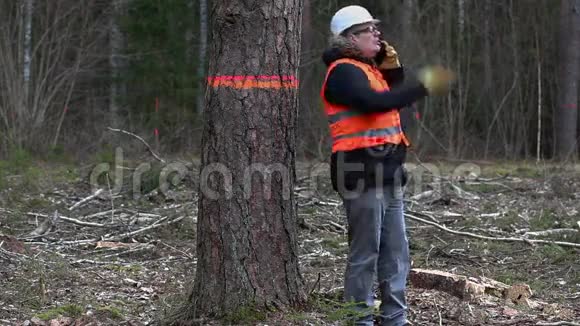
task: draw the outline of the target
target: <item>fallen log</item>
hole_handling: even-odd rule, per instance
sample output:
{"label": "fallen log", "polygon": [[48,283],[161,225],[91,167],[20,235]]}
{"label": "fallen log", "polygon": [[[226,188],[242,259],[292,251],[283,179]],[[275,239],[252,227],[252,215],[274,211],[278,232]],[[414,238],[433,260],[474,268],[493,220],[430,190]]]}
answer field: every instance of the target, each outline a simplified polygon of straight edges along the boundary
{"label": "fallen log", "polygon": [[412,269],[409,275],[409,279],[413,287],[432,290],[436,290],[448,293],[461,299],[472,301],[473,300],[480,297],[485,294],[485,286],[468,280],[467,277],[442,271],[419,269]]}
{"label": "fallen log", "polygon": [[451,294],[463,300],[474,301],[486,295],[491,295],[515,304],[523,304],[529,306],[530,304],[528,300],[533,294],[530,288],[527,284],[515,284],[511,286],[485,277],[481,277],[477,278],[464,276],[442,271],[421,269],[412,269],[409,275],[409,279],[412,286],[416,288],[435,290]]}

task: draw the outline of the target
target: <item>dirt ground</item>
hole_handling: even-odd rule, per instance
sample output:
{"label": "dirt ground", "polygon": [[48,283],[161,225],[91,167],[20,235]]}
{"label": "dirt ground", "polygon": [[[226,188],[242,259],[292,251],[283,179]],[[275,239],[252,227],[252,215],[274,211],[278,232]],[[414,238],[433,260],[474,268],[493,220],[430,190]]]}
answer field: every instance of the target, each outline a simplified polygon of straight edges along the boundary
{"label": "dirt ground", "polygon": [[[196,195],[193,191],[196,181],[195,163],[184,179],[165,191],[152,191],[159,184],[140,184],[137,197],[133,186],[124,183],[120,194],[111,198],[106,189],[95,196],[88,182],[94,166],[47,165],[38,163],[15,173],[4,173],[0,182],[0,325],[155,325],[157,320],[173,309],[188,291],[195,269],[195,232],[197,216]],[[487,162],[471,163],[430,162],[413,165],[419,169],[429,167],[435,174],[424,171],[421,183],[415,177],[408,186],[406,195],[407,223],[414,268],[444,271],[473,278],[484,276],[509,285],[526,283],[532,291],[528,304],[516,304],[502,298],[486,295],[473,300],[462,300],[443,291],[421,289],[410,286],[408,294],[409,318],[413,325],[580,325],[580,249],[571,247],[580,242],[580,170],[573,166],[563,167],[545,164]],[[348,311],[340,301],[342,280],[347,250],[343,206],[328,184],[326,166],[301,163],[298,170],[298,182],[295,189],[300,223],[300,262],[310,299],[308,308],[301,311],[266,314],[255,312],[241,313],[228,319],[231,324],[273,325],[342,325],[348,323]],[[508,241],[495,240],[489,237],[517,239]],[[556,246],[551,240],[565,242]],[[535,240],[550,240],[536,244]]]}

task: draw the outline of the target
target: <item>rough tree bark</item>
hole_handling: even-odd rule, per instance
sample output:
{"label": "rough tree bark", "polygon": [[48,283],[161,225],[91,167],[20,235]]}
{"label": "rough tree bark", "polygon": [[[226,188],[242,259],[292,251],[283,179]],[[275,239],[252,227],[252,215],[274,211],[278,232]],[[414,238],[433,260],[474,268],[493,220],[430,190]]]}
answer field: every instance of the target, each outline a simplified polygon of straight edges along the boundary
{"label": "rough tree bark", "polygon": [[196,276],[185,319],[224,316],[246,308],[264,309],[299,304],[304,298],[298,264],[297,223],[293,194],[295,171],[295,136],[298,101],[296,76],[299,64],[300,46],[301,0],[256,1],[213,1],[210,31],[214,31],[209,48],[209,73],[202,143],[202,157],[199,207]]}
{"label": "rough tree bark", "polygon": [[580,0],[561,0],[560,39],[560,47],[559,98],[558,108],[556,114],[556,157],[561,160],[576,159],[577,147],[578,91],[578,82],[580,78]]}

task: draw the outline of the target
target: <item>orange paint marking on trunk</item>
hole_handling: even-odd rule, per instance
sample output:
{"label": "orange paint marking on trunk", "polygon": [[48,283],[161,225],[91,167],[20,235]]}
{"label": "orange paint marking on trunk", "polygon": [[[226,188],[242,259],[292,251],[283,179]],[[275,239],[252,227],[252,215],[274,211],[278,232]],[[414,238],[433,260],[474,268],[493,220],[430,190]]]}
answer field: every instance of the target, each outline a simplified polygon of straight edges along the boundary
{"label": "orange paint marking on trunk", "polygon": [[240,89],[269,89],[298,88],[299,83],[296,77],[292,76],[269,76],[261,75],[259,76],[220,76],[208,77],[208,83],[212,88],[225,87]]}

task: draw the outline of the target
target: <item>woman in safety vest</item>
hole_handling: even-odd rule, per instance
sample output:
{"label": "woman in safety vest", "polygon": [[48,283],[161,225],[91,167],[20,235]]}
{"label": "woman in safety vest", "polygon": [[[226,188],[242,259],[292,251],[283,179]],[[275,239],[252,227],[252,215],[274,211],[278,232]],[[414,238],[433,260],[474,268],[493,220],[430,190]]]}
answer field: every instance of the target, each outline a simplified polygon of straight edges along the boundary
{"label": "woman in safety vest", "polygon": [[402,129],[399,110],[426,96],[445,94],[453,77],[450,72],[440,67],[429,67],[419,71],[417,84],[394,89],[390,89],[403,81],[404,74],[395,49],[380,38],[381,34],[376,27],[377,22],[364,7],[349,6],[338,10],[331,20],[332,41],[330,48],[323,53],[323,59],[328,68],[321,94],[328,120],[332,139],[331,176],[333,187],[342,197],[348,222],[349,253],[345,275],[344,296],[346,301],[357,303],[357,325],[373,325],[372,309],[374,305],[373,287],[375,274],[378,278],[381,300],[379,320],[381,325],[407,325],[406,314],[405,285],[410,266],[410,260],[403,213],[403,187],[406,182],[406,176],[402,167],[409,142]]}

